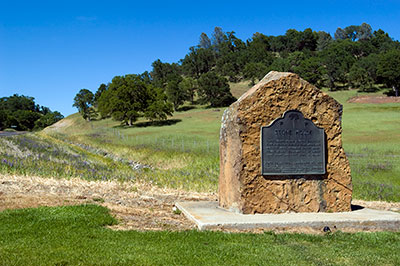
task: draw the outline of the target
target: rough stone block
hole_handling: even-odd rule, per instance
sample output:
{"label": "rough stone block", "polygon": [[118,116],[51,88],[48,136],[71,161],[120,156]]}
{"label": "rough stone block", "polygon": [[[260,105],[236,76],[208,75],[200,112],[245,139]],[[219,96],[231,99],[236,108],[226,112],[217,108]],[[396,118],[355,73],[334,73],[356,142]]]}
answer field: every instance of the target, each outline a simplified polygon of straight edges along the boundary
{"label": "rough stone block", "polygon": [[[342,146],[341,137],[341,123],[342,107],[337,101],[302,79],[297,75],[292,73],[270,72],[262,80],[243,95],[224,112],[220,134],[220,167],[219,190],[219,206],[242,214],[269,213],[298,212],[337,212],[350,211],[351,206],[352,190],[350,167]],[[261,162],[260,131],[261,127],[271,124],[275,119],[280,118],[287,110],[299,110],[305,118],[311,120],[316,126],[324,129],[326,140],[326,173],[317,175],[279,175],[273,176],[261,174]]]}

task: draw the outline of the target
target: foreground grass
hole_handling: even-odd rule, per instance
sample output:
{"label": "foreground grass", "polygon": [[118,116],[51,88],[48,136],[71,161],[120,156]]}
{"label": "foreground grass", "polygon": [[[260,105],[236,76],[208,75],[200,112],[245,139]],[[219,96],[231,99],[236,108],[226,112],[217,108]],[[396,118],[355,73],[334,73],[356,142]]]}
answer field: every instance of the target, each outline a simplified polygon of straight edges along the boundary
{"label": "foreground grass", "polygon": [[103,227],[117,222],[110,216],[106,208],[94,205],[82,205],[80,206],[46,207],[35,209],[9,210],[0,212],[0,265],[157,265],[222,265],[226,264],[241,265],[398,265],[400,261],[400,233],[362,233],[352,234],[338,233],[325,235],[283,234],[266,233],[262,234],[232,234],[217,232],[199,232],[195,231],[177,232],[157,232],[113,231]]}

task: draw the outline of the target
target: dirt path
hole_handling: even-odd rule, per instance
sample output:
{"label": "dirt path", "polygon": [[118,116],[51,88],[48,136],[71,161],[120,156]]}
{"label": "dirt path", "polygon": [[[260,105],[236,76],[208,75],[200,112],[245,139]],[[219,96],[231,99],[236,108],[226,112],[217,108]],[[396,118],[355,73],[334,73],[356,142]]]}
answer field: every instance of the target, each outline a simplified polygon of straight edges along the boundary
{"label": "dirt path", "polygon": [[78,179],[55,179],[35,177],[14,176],[0,175],[0,210],[22,208],[45,206],[50,206],[73,205],[87,203],[93,203],[102,205],[110,209],[112,213],[121,223],[113,228],[118,229],[157,230],[183,230],[195,228],[194,224],[187,220],[183,214],[174,214],[173,209],[175,202],[185,200],[216,200],[216,195],[204,193],[187,192],[169,189],[161,189],[157,187],[146,184],[134,183],[123,183],[112,181],[86,181]]}
{"label": "dirt path", "polygon": [[396,97],[378,96],[356,96],[351,98],[347,101],[350,103],[368,103],[372,104],[391,103],[400,103],[400,97]]}
{"label": "dirt path", "polygon": [[[189,192],[170,189],[162,189],[148,184],[107,181],[87,181],[79,179],[55,179],[35,177],[0,175],[0,210],[45,206],[73,205],[87,203],[99,204],[110,209],[112,214],[120,221],[119,225],[113,226],[112,229],[123,230],[181,230],[194,229],[195,225],[185,218],[183,214],[177,214],[173,212],[174,202],[188,200],[217,200],[217,195],[212,193],[205,193]],[[376,202],[370,202],[359,200],[353,200],[353,204],[370,208],[395,211],[400,211],[400,203]],[[322,233],[308,228],[298,228],[293,230],[289,228],[275,230],[273,231],[281,232]],[[251,232],[263,232],[263,230],[251,230]]]}

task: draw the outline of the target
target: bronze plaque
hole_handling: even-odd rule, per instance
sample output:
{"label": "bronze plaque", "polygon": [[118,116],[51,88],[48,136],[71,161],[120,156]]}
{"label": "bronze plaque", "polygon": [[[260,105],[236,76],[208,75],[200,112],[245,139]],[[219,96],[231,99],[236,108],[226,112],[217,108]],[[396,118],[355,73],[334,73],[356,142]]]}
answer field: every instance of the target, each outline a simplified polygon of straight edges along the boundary
{"label": "bronze plaque", "polygon": [[291,110],[284,113],[283,117],[275,119],[269,126],[261,127],[261,153],[262,175],[318,175],[326,173],[325,150],[325,136],[323,128],[319,128],[310,119],[305,119],[302,113],[296,110]]}

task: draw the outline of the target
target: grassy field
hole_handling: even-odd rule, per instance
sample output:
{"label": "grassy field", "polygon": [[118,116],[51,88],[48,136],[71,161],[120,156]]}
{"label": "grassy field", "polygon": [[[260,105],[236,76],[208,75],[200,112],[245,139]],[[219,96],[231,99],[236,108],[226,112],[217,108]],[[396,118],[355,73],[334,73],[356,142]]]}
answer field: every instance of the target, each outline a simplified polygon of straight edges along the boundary
{"label": "grassy field", "polygon": [[[77,176],[87,179],[97,179],[144,180],[162,186],[200,191],[215,191],[218,180],[219,166],[218,141],[219,125],[223,109],[195,109],[187,112],[176,113],[174,117],[163,125],[149,125],[144,121],[131,128],[121,127],[118,122],[107,119],[89,123],[85,121],[77,114],[71,116],[66,119],[66,126],[54,132],[30,134],[22,136],[0,138],[0,154],[3,159],[0,163],[0,172],[5,173],[30,174],[61,177]],[[142,165],[151,167],[132,171],[138,162]]]}
{"label": "grassy field", "polygon": [[36,209],[8,210],[0,213],[0,265],[223,265],[227,264],[234,265],[400,265],[400,233],[362,233],[352,234],[338,233],[323,235],[283,234],[266,233],[262,234],[228,234],[220,232],[200,232],[196,231],[176,232],[163,231],[159,232],[113,231],[103,226],[116,224],[115,219],[110,216],[106,208],[94,205],[80,205],[82,206],[44,207]]}
{"label": "grassy field", "polygon": [[[229,234],[218,232],[168,232],[113,231],[104,227],[118,222],[108,214],[108,209],[93,205],[84,206],[46,207],[35,209],[9,210],[0,212],[0,265],[177,265],[219,265],[224,264],[243,265],[272,265],[400,265],[400,233],[362,233],[352,234],[338,233],[323,235],[286,234]],[[219,160],[218,148],[220,120],[224,109],[209,109],[198,106],[194,109],[177,113],[163,124],[154,125],[141,120],[132,127],[125,127],[109,119],[89,122],[85,121],[77,114],[68,117],[56,128],[33,134],[0,138],[0,173],[17,174],[64,178],[77,177],[89,180],[102,180],[115,179],[123,181],[142,180],[161,186],[198,191],[217,191]],[[356,95],[356,91],[328,92],[344,105],[343,126],[343,144],[351,165],[354,188],[354,199],[400,201],[400,104],[368,104],[346,103],[347,99]],[[237,97],[249,87],[244,83],[233,88]]]}
{"label": "grassy field", "polygon": [[55,133],[41,134],[41,137],[49,137],[62,141],[66,140],[74,144],[80,143],[90,147],[89,151],[101,154],[106,153],[115,157],[130,161],[140,162],[140,164],[152,166],[139,171],[131,171],[129,179],[138,178],[163,186],[200,191],[215,191],[219,172],[219,154],[218,150],[219,130],[223,109],[210,109],[201,108],[177,113],[163,125],[150,125],[145,121],[140,121],[133,128],[122,127],[114,121],[106,120],[94,121],[90,123],[84,122],[79,115],[74,115],[70,118],[72,124],[81,123],[78,130],[73,127],[68,127]]}
{"label": "grassy field", "polygon": [[[219,154],[218,150],[219,130],[223,109],[208,109],[200,106],[184,112],[178,112],[166,122],[154,125],[146,121],[139,121],[132,127],[121,126],[119,122],[108,119],[89,122],[83,120],[78,113],[66,118],[61,126],[55,129],[39,133],[0,139],[0,169],[1,173],[34,174],[42,176],[77,177],[88,179],[97,179],[142,180],[162,186],[198,191],[216,191],[219,171]],[[343,126],[343,144],[351,165],[354,188],[354,199],[400,201],[400,104],[371,104],[347,103],[348,98],[359,95],[356,90],[327,92],[344,105]],[[233,89],[237,95],[248,89],[247,83],[240,83]]]}
{"label": "grassy field", "polygon": [[[371,200],[400,201],[400,103],[374,104],[348,103],[346,102],[349,98],[359,95],[355,90],[347,91],[329,92],[329,94],[343,104],[343,145],[350,162],[352,173],[354,193],[354,198],[359,199]],[[360,95],[372,95],[364,93]]]}

